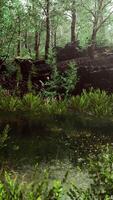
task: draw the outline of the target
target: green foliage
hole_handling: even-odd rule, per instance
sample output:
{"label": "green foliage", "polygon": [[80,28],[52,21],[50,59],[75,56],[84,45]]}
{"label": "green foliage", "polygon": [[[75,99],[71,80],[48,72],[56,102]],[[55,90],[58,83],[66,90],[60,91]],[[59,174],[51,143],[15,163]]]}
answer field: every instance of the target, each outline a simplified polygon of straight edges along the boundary
{"label": "green foliage", "polygon": [[[20,45],[20,56],[25,57],[35,57],[36,52],[37,48],[34,48],[35,39],[35,35],[36,31],[41,35],[38,42],[39,47],[41,46],[39,54],[43,55],[44,53],[46,36],[45,32],[46,32],[45,28],[46,8],[46,4],[45,0],[33,1],[18,1],[20,0],[8,1],[2,0],[2,3],[0,5],[0,28],[1,26],[0,35],[1,40],[0,51],[0,57],[13,57],[17,55],[17,50]],[[75,14],[77,18],[77,23],[75,23],[75,28],[77,33],[76,38],[80,39],[80,44],[83,46],[87,46],[89,38],[90,40],[93,30],[98,32],[96,38],[98,43],[102,43],[103,40],[107,44],[113,43],[112,34],[112,24],[113,16],[110,8],[112,7],[112,1],[108,1],[108,0],[101,2],[96,3],[96,0],[88,0],[86,5],[85,1],[78,0],[75,4],[76,13]],[[62,46],[69,42],[70,42],[70,30],[71,24],[70,16],[72,20],[71,14],[74,8],[74,1],[70,0],[71,1],[63,0],[51,0],[50,7],[50,14],[49,18],[51,22],[50,25],[50,31],[51,35],[50,48],[51,49],[55,46]],[[89,20],[93,18],[93,21]]]}
{"label": "green foliage", "polygon": [[[11,199],[12,200],[22,200],[20,199],[29,200],[62,200],[67,197],[67,199],[74,200],[111,200],[113,196],[113,148],[109,146],[105,147],[104,145],[104,149],[96,156],[98,157],[89,157],[89,161],[87,167],[87,169],[91,183],[89,187],[85,189],[75,185],[69,185],[67,193],[64,189],[64,184],[66,180],[65,181],[55,180],[50,181],[49,173],[45,170],[43,175],[40,180],[38,177],[39,174],[37,174],[38,170],[36,167],[34,171],[33,172],[32,176],[29,181],[28,179],[26,182],[24,178],[22,178],[22,181],[19,176],[14,173],[3,172],[0,182],[0,199],[2,200],[6,199],[7,200]],[[64,195],[68,195],[68,197],[66,196]]]}
{"label": "green foliage", "polygon": [[97,200],[95,199],[102,200],[111,200],[113,196],[113,148],[112,148],[108,146],[103,150],[102,150],[100,154],[95,158],[93,157],[89,158],[89,164],[88,169],[89,175],[92,180],[92,182],[90,186],[91,187],[86,190],[81,189],[83,188],[77,188],[74,184],[72,187],[68,193],[68,194],[72,200]]}
{"label": "green foliage", "polygon": [[28,112],[37,113],[42,112],[42,111],[44,108],[43,102],[40,96],[36,96],[31,93],[27,94],[22,98],[20,109],[21,111]]}
{"label": "green foliage", "polygon": [[67,101],[66,100],[58,101],[56,99],[52,99],[48,98],[45,102],[45,105],[47,109],[48,114],[57,115],[59,115],[66,114],[67,110]]}
{"label": "green foliage", "polygon": [[87,93],[85,89],[82,94],[81,95],[81,96],[72,97],[70,102],[70,106],[73,110],[81,112],[85,112],[99,117],[104,116],[111,116],[113,111],[112,103],[111,98],[105,91],[101,91],[100,89],[94,90],[92,89],[88,92]]}
{"label": "green foliage", "polygon": [[93,196],[89,194],[88,191],[81,190],[83,189],[81,188],[77,188],[74,184],[70,190],[69,189],[68,196],[69,196],[71,200],[92,200],[90,199],[95,200],[91,197]]}
{"label": "green foliage", "polygon": [[34,177],[34,174],[36,177],[36,172],[34,173],[32,178],[34,178],[34,179],[31,183],[27,183],[19,182],[19,178],[14,174],[12,172],[12,174],[5,172],[1,181],[0,182],[0,199],[3,200],[10,200],[8,199],[15,200],[23,200],[21,199],[28,200],[61,200],[63,195],[62,190],[62,185],[60,181],[53,181],[53,183],[51,186],[49,185],[48,174],[46,171],[44,174],[44,176],[42,180],[40,181]]}
{"label": "green foliage", "polygon": [[48,198],[46,199],[51,200],[61,200],[63,195],[63,187],[61,181],[55,180],[53,184],[53,186],[51,190],[49,191]]}
{"label": "green foliage", "polygon": [[63,80],[64,80],[63,87],[64,87],[66,91],[66,95],[69,96],[69,94],[73,91],[76,86],[77,82],[78,82],[79,78],[77,74],[77,67],[74,61],[73,63],[72,60],[68,65],[68,67],[65,73],[66,73],[66,75]]}
{"label": "green foliage", "polygon": [[46,97],[54,98],[56,97],[60,98],[61,94],[63,98],[64,97],[69,97],[71,93],[74,89],[75,88],[78,81],[77,71],[77,67],[75,63],[76,62],[70,62],[68,65],[67,70],[63,73],[58,70],[57,66],[54,62],[55,61],[51,61],[53,62],[52,68],[52,74],[50,80],[47,81],[45,85],[45,90],[43,91],[43,95]]}
{"label": "green foliage", "polygon": [[17,109],[18,111],[18,109],[20,105],[20,100],[16,97],[14,97],[8,94],[7,95],[6,93],[7,97],[5,96],[0,99],[0,110],[3,111],[15,112]]}
{"label": "green foliage", "polygon": [[101,197],[106,199],[106,197],[107,195],[110,199],[113,195],[113,148],[108,146],[105,149],[101,150],[101,154],[99,154],[95,159],[94,157],[93,162],[91,158],[90,159],[89,168],[89,172],[90,174],[93,178],[93,183],[91,185],[91,189],[94,194],[101,198]]}
{"label": "green foliage", "polygon": [[16,200],[23,199],[22,196],[22,195],[21,191],[20,186],[17,181],[17,177],[16,176],[13,180],[11,177],[9,173],[5,172],[4,177],[4,182],[2,181],[0,181],[0,199],[3,200],[3,199],[7,200],[11,199],[12,200]]}
{"label": "green foliage", "polygon": [[[113,115],[113,95],[109,95],[104,91],[99,90],[95,90],[91,89],[88,93],[85,89],[81,95],[74,96],[69,98],[70,99],[66,98],[63,100],[61,96],[56,96],[59,94],[55,91],[57,90],[51,91],[46,91],[47,93],[50,92],[48,96],[50,97],[43,98],[43,95],[36,95],[32,93],[29,93],[23,96],[22,99],[14,95],[11,95],[8,90],[6,90],[0,89],[0,111],[9,112],[19,112],[20,111],[24,113],[36,115],[40,116],[45,114],[52,115],[60,115],[68,113],[84,113],[92,116],[101,117],[112,117]],[[51,88],[52,87],[53,89],[54,85],[49,87]]]}
{"label": "green foliage", "polygon": [[50,51],[48,55],[47,64],[49,64],[50,65],[53,70],[56,65],[56,55],[54,51]]}

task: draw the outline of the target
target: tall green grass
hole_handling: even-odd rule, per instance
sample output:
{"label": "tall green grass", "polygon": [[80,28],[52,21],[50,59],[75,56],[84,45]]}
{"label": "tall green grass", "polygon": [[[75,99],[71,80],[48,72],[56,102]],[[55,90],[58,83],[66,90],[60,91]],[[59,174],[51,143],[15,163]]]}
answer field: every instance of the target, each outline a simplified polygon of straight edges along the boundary
{"label": "tall green grass", "polygon": [[103,117],[107,116],[109,117],[113,116],[113,94],[109,95],[104,91],[102,91],[99,89],[96,90],[92,89],[88,92],[85,89],[81,95],[74,96],[67,99],[67,98],[63,100],[58,100],[54,98],[43,98],[43,96],[39,95],[35,95],[31,93],[25,94],[22,98],[12,95],[9,94],[8,91],[3,91],[5,90],[0,91],[0,111],[17,112],[18,112],[36,115],[57,115],[68,115],[68,113],[86,113],[86,114],[98,117]]}
{"label": "tall green grass", "polygon": [[100,117],[103,116],[109,116],[113,115],[113,100],[112,95],[108,95],[105,91],[101,91],[100,89],[95,90],[91,89],[88,93],[85,89],[83,92],[79,97],[78,95],[76,96],[71,98],[70,102],[70,106],[74,112],[83,112],[96,116]]}

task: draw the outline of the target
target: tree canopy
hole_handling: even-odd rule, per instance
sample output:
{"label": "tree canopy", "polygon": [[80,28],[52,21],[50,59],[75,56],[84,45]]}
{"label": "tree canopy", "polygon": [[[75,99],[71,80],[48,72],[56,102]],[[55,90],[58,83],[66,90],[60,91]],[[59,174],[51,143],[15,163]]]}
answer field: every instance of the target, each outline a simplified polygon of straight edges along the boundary
{"label": "tree canopy", "polygon": [[64,46],[66,43],[71,42],[79,41],[80,46],[84,48],[85,47],[90,44],[92,47],[96,44],[107,45],[113,45],[113,36],[112,38],[113,30],[113,6],[113,0],[49,0],[2,0],[0,3],[0,41],[0,57],[10,57],[23,56],[30,57],[36,59],[40,57],[44,57],[47,59],[49,53],[51,49],[57,46]]}

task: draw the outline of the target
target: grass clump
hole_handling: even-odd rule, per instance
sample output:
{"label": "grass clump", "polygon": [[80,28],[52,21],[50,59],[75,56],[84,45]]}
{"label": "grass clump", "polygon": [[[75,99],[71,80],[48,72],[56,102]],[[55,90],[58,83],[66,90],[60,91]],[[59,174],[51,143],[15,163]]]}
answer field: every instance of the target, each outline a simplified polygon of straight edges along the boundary
{"label": "grass clump", "polygon": [[111,96],[106,93],[105,91],[101,91],[100,89],[95,90],[91,89],[88,93],[85,89],[83,92],[80,96],[78,95],[74,97],[71,98],[70,103],[70,107],[76,112],[83,112],[94,115],[95,116],[101,117],[106,116],[111,116],[113,113],[113,103],[111,99]]}
{"label": "grass clump", "polygon": [[55,99],[51,98],[53,99],[48,98],[45,102],[45,105],[47,109],[48,114],[51,115],[65,115],[63,114],[67,113],[67,101],[65,100],[59,101]]}
{"label": "grass clump", "polygon": [[63,99],[59,99],[51,97],[44,97],[40,95],[35,95],[32,93],[25,94],[22,98],[9,94],[8,91],[2,90],[0,92],[0,111],[5,112],[17,112],[21,111],[21,115],[23,113],[27,113],[27,115],[32,114],[32,115],[41,116],[59,115],[66,114],[66,115],[76,113],[86,114],[90,116],[90,115],[96,117],[112,117],[113,115],[113,95],[109,95],[104,91],[102,91],[99,89],[96,90],[92,89],[91,90],[87,92],[86,90],[83,91],[81,95],[79,95]]}
{"label": "grass clump", "polygon": [[19,98],[14,96],[10,96],[10,95],[6,97],[2,97],[0,100],[0,110],[2,111],[13,112],[17,111],[20,107],[20,102],[21,102]]}
{"label": "grass clump", "polygon": [[7,90],[3,90],[5,89],[0,88],[0,111],[5,111],[6,113],[6,111],[10,112],[14,112],[17,111],[20,106],[20,98],[10,94],[11,93]]}
{"label": "grass clump", "polygon": [[21,103],[20,110],[24,112],[41,113],[43,111],[44,107],[44,103],[41,97],[36,95],[36,96],[31,93],[27,93],[29,94],[24,95],[21,101]]}

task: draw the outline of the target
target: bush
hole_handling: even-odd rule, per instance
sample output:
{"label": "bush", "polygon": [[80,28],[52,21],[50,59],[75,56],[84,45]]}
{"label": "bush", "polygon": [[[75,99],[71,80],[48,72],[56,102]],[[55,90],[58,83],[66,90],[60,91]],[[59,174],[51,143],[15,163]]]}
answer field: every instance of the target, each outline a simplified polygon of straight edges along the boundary
{"label": "bush", "polygon": [[29,93],[24,96],[23,97],[21,101],[21,103],[20,110],[26,112],[30,112],[34,114],[38,114],[42,112],[43,112],[44,106],[44,102],[40,96],[36,96],[31,93]]}
{"label": "bush", "polygon": [[53,115],[59,115],[66,114],[67,110],[67,101],[66,100],[58,101],[57,100],[53,98],[51,100],[50,98],[46,100],[45,103],[47,111],[48,114]]}
{"label": "bush", "polygon": [[89,160],[89,164],[88,169],[89,175],[92,180],[92,182],[89,189],[88,187],[88,189],[84,191],[82,188],[77,188],[74,184],[68,193],[69,197],[70,195],[71,200],[97,200],[95,199],[102,200],[109,200],[113,199],[113,148],[107,146],[104,151],[103,149],[99,155],[95,158],[92,158],[92,156]]}
{"label": "bush", "polygon": [[[64,98],[64,101],[59,95],[59,100],[56,98],[57,94],[56,90],[52,91],[45,92],[45,96],[48,95],[45,99],[40,95],[34,95],[33,93],[29,93],[25,95],[20,99],[20,98],[14,95],[12,95],[6,90],[0,89],[0,111],[13,112],[19,112],[19,111],[29,114],[27,113],[34,115],[41,115],[46,114],[50,115],[50,114],[54,115],[58,114],[58,115],[71,112],[73,113],[77,112],[82,113],[86,113],[86,114],[98,117],[107,117],[105,116],[111,117],[113,114],[113,95],[108,95],[105,91],[101,91],[100,89],[97,90],[91,89],[88,93],[85,89],[81,95],[74,96],[68,99],[69,98]],[[51,86],[54,87],[54,86],[55,85]]]}
{"label": "bush", "polygon": [[[5,172],[2,176],[2,180],[0,182],[0,200],[21,200],[61,200],[63,195],[63,190],[62,186],[61,181],[53,181],[52,185],[50,187],[48,180],[48,175],[46,171],[42,180],[43,181],[40,181],[37,179],[34,180],[30,183],[26,182],[20,182],[20,181],[17,175],[13,173],[12,174],[10,173]],[[33,174],[33,180],[36,174]]]}
{"label": "bush", "polygon": [[85,112],[91,114],[95,116],[101,117],[102,116],[111,116],[113,111],[113,104],[111,100],[111,97],[104,91],[99,90],[101,89],[94,90],[92,89],[88,92],[87,93],[85,89],[81,95],[81,96],[72,97],[70,101],[70,107],[71,107],[73,111]]}
{"label": "bush", "polygon": [[5,96],[0,99],[0,110],[2,111],[6,111],[13,112],[17,111],[20,106],[20,102],[19,98],[8,95],[6,98]]}
{"label": "bush", "polygon": [[50,80],[48,80],[45,84],[45,90],[43,92],[44,97],[49,97],[53,98],[58,97],[58,98],[62,96],[63,97],[68,97],[72,94],[71,93],[74,89],[78,81],[77,71],[77,67],[75,63],[74,62],[70,62],[68,65],[67,71],[66,69],[64,73],[63,71],[63,73],[58,70],[56,65],[54,64],[52,68],[52,72]]}

